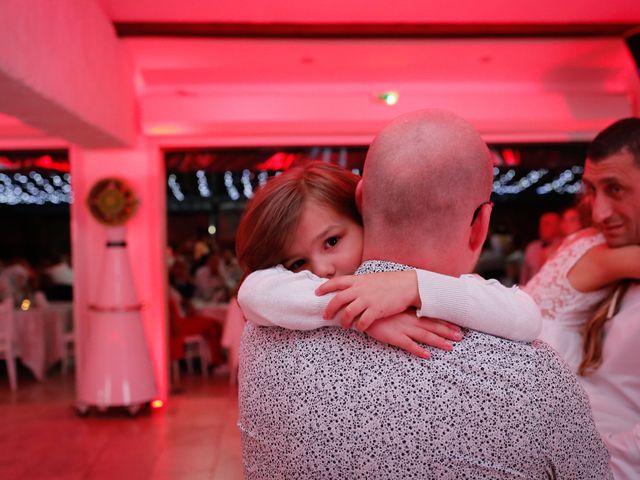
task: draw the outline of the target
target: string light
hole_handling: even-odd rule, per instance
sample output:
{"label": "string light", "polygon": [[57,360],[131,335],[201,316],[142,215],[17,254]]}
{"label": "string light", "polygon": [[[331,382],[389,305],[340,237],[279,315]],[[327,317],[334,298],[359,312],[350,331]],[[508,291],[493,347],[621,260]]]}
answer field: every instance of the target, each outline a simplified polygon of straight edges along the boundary
{"label": "string light", "polygon": [[[62,178],[56,174],[52,177],[48,178],[38,172],[32,171],[25,175],[18,172],[10,176],[4,173],[0,173],[0,204],[13,205],[20,205],[24,204],[31,205],[58,204],[64,203],[69,204],[73,202],[73,198],[72,189],[70,183],[71,177],[68,173]],[[49,179],[57,186],[55,187],[49,183]]]}
{"label": "string light", "polygon": [[227,190],[227,193],[231,200],[236,201],[240,198],[240,194],[234,184],[232,172],[226,171],[224,175],[224,183]]}
{"label": "string light", "polygon": [[347,168],[347,149],[343,147],[339,149],[338,165],[343,168]]}
{"label": "string light", "polygon": [[207,198],[211,196],[211,191],[209,187],[207,178],[206,173],[202,170],[197,170],[196,174],[199,192],[202,198]]}
{"label": "string light", "polygon": [[246,198],[249,199],[253,197],[253,188],[251,182],[251,173],[248,169],[244,169],[242,173],[241,182],[243,185],[243,193]]}
{"label": "string light", "polygon": [[268,172],[264,171],[263,171],[259,173],[257,177],[259,186],[263,186],[267,183],[268,177],[269,177]]}
{"label": "string light", "polygon": [[21,173],[17,173],[14,175],[14,179],[19,182],[25,184],[28,180],[29,179],[25,176],[20,174]]}
{"label": "string light", "polygon": [[[524,171],[513,168],[506,169],[494,166],[492,171],[493,175],[492,193],[497,196],[516,196],[528,190],[538,195],[546,195],[550,194],[571,195],[579,193],[582,187],[580,179],[584,169],[580,166],[574,166],[554,175],[549,169],[543,168]],[[6,197],[10,195],[15,203],[24,203],[37,192],[51,194],[46,200],[51,203],[61,203],[60,194],[72,194],[70,185],[55,189],[44,177],[29,173],[28,181],[24,184],[22,177],[12,179],[0,173],[0,202],[7,203]],[[246,169],[240,174],[229,171],[224,172],[224,184],[230,201],[238,201],[242,198],[251,199],[255,193],[255,189],[266,184],[271,175],[278,176],[283,172],[279,170],[274,172],[263,170],[256,172]],[[212,193],[206,172],[199,169],[196,174],[199,197],[211,197]],[[170,174],[167,179],[174,198],[182,203],[185,199],[175,174]],[[327,149],[319,149],[320,157],[326,157]],[[361,175],[361,168],[350,169],[354,174]],[[55,184],[55,177],[49,179]]]}
{"label": "string light", "polygon": [[[522,177],[516,180],[516,172],[513,168],[500,175],[500,169],[494,166],[493,175],[494,173],[493,192],[497,196],[508,195],[517,195],[541,182],[543,178],[549,173],[549,169],[542,169],[532,170]],[[579,166],[575,166],[561,172],[558,176],[535,188],[536,195],[546,195],[550,193],[565,194],[575,194],[580,192],[582,187],[582,183],[576,176],[582,174],[583,168]]]}
{"label": "string light", "polygon": [[536,189],[536,193],[540,195],[548,194],[553,191],[553,192],[561,194],[575,194],[579,192],[582,186],[580,181],[575,181],[574,183],[576,173],[580,173],[580,170],[575,170],[575,168],[565,170],[556,178],[552,181],[541,186]]}
{"label": "string light", "polygon": [[184,201],[185,197],[178,182],[175,174],[170,174],[168,178],[168,185],[175,199],[180,202]]}

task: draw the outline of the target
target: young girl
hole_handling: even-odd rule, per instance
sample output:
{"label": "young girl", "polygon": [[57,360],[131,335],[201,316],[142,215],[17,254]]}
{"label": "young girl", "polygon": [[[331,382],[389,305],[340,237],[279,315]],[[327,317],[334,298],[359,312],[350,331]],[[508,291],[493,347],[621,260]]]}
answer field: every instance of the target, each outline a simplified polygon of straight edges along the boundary
{"label": "young girl", "polygon": [[250,202],[238,228],[236,246],[240,264],[247,275],[238,293],[238,301],[247,319],[259,325],[305,330],[340,324],[348,328],[355,319],[355,327],[374,337],[423,357],[430,355],[415,342],[450,350],[452,345],[444,339],[460,340],[459,329],[442,322],[424,319],[409,325],[402,312],[411,307],[416,307],[418,316],[444,319],[458,325],[515,340],[531,341],[539,334],[541,320],[538,308],[529,296],[516,287],[509,289],[492,280],[488,281],[472,274],[456,278],[422,270],[414,270],[351,276],[361,263],[363,239],[362,223],[355,199],[355,191],[359,177],[338,167],[321,162],[312,162],[300,167],[296,167],[269,181]]}
{"label": "young girl", "polygon": [[603,235],[593,227],[579,231],[567,238],[556,253],[541,269],[524,288],[539,305],[543,320],[543,327],[540,338],[551,345],[565,359],[572,369],[581,375],[586,375],[593,369],[598,367],[601,361],[602,327],[616,312],[617,300],[629,286],[629,282],[616,283],[627,278],[640,278],[640,246],[609,248]]}

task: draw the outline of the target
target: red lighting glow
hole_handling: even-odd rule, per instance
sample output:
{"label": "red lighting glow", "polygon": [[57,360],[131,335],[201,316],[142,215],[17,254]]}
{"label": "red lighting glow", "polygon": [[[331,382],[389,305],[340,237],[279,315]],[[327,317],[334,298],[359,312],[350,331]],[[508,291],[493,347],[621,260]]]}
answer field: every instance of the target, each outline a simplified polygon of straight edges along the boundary
{"label": "red lighting glow", "polygon": [[520,164],[520,152],[509,148],[502,149],[502,156],[506,165],[511,166],[516,166]]}
{"label": "red lighting glow", "polygon": [[163,407],[164,406],[164,402],[162,400],[156,399],[158,400],[153,400],[151,403],[151,407],[154,409],[158,409]]}
{"label": "red lighting glow", "polygon": [[285,170],[291,166],[296,159],[296,154],[293,153],[277,152],[264,162],[255,167],[259,170]]}

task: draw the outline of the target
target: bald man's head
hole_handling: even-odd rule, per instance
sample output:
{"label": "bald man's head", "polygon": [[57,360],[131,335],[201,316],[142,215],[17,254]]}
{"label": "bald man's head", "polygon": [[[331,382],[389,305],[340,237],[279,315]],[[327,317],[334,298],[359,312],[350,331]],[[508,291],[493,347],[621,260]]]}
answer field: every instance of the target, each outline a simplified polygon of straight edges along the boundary
{"label": "bald man's head", "polygon": [[398,117],[383,129],[375,138],[367,154],[362,184],[362,207],[365,230],[365,256],[367,250],[406,251],[418,248],[441,248],[463,240],[469,228],[474,210],[490,197],[492,182],[492,166],[488,148],[471,124],[454,114],[442,111],[423,110]]}

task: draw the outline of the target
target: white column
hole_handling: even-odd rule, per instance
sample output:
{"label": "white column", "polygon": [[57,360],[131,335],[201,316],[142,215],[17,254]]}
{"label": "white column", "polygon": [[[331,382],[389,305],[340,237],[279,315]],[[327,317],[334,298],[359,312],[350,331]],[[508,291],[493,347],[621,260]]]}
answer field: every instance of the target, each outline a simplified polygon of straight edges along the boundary
{"label": "white column", "polygon": [[[117,149],[91,150],[73,147],[70,152],[71,171],[74,199],[71,209],[71,231],[74,277],[74,313],[77,343],[77,367],[82,368],[87,331],[91,328],[88,313],[89,306],[96,297],[106,238],[105,228],[91,216],[86,200],[92,186],[103,177],[118,177],[127,181],[135,191],[140,202],[137,212],[127,223],[127,249],[129,254],[137,297],[144,306],[142,316],[160,399],[166,400],[168,393],[168,327],[166,301],[167,296],[166,241],[166,212],[165,167],[161,152],[141,137],[135,149]],[[81,371],[77,371],[76,379],[82,379]]]}

